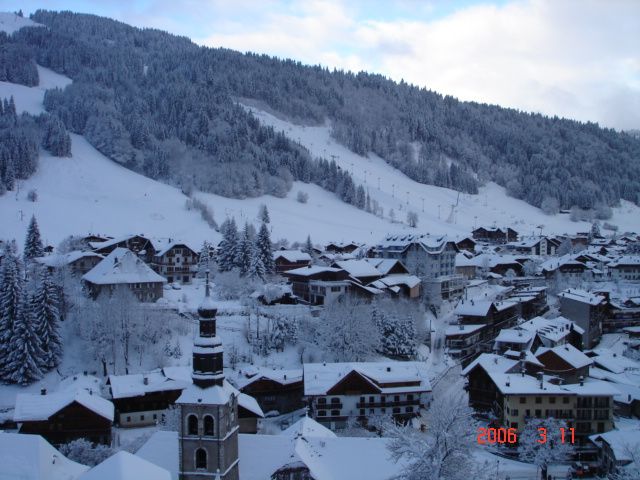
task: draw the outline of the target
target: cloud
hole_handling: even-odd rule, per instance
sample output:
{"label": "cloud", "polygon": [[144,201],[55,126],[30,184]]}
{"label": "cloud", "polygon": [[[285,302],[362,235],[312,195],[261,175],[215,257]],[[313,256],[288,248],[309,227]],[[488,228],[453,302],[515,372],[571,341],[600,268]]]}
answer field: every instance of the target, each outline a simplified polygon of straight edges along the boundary
{"label": "cloud", "polygon": [[413,18],[409,15],[395,16],[390,20],[367,18],[366,10],[348,7],[346,2],[334,1],[304,2],[305,7],[278,9],[276,13],[266,12],[257,24],[240,25],[195,40],[202,44],[295,58],[309,64],[321,63],[331,67],[373,71],[461,98],[583,120],[597,121],[614,128],[640,128],[640,41],[640,3],[632,0],[607,2],[567,0],[561,2],[550,0],[513,1],[500,6],[481,4],[464,8],[434,19]]}

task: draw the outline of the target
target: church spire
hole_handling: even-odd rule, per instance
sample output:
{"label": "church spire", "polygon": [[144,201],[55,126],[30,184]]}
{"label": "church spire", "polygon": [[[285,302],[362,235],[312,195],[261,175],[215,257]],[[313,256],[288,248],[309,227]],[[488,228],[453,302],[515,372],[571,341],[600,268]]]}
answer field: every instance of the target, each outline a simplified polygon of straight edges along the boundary
{"label": "church spire", "polygon": [[222,386],[224,381],[223,364],[223,351],[221,339],[216,334],[216,319],[217,309],[213,301],[210,296],[209,271],[207,269],[206,278],[205,298],[198,308],[199,324],[199,333],[194,342],[193,353],[193,368],[192,375],[193,383],[201,388],[206,388],[210,386],[217,385]]}

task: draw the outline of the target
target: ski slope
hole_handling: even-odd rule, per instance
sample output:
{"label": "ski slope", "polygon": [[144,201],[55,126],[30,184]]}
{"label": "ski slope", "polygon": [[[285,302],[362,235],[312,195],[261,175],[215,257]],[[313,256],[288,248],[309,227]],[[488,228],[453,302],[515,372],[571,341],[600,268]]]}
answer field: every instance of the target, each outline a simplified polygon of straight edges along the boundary
{"label": "ski slope", "polygon": [[28,18],[21,17],[11,12],[0,12],[0,31],[3,31],[10,35],[16,31],[24,27],[37,26],[42,26],[41,24],[34,22]]}
{"label": "ski slope", "polygon": [[[421,184],[411,179],[373,153],[366,157],[357,155],[335,141],[330,135],[330,125],[318,126],[296,125],[265,111],[245,105],[262,123],[283,132],[291,139],[300,143],[309,149],[314,157],[334,158],[340,167],[352,173],[355,182],[364,186],[372,198],[377,200],[384,209],[387,217],[390,209],[394,209],[396,220],[405,221],[407,210],[415,211],[419,215],[418,230],[458,234],[468,233],[476,226],[511,226],[521,234],[558,233],[572,233],[589,230],[590,224],[583,222],[571,222],[568,215],[549,216],[523,201],[507,196],[503,188],[492,182],[481,188],[478,195],[460,194],[455,190]],[[640,208],[624,200],[621,207],[614,209],[614,215],[610,222],[619,226],[620,230],[640,231]]]}

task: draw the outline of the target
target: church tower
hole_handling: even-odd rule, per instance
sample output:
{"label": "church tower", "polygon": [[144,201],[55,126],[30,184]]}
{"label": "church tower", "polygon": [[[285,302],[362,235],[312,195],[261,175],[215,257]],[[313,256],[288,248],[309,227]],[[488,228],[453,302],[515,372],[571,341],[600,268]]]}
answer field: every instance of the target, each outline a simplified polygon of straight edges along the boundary
{"label": "church tower", "polygon": [[193,351],[192,385],[183,391],[177,402],[180,408],[181,420],[179,435],[179,480],[201,480],[205,479],[238,480],[239,476],[238,433],[238,392],[224,379],[223,366],[223,351],[221,339],[216,335],[216,316],[217,310],[210,296],[209,273],[207,271],[205,298],[198,309],[199,324],[197,337],[194,342]]}

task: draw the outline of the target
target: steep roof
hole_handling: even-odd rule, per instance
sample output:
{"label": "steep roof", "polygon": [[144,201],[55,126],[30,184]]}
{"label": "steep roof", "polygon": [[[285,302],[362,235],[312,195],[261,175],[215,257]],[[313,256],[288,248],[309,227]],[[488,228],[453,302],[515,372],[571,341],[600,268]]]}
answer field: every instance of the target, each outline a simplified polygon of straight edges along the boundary
{"label": "steep roof", "polygon": [[355,278],[366,277],[379,277],[383,274],[379,271],[372,265],[364,259],[361,260],[355,260],[337,261],[334,265],[346,271],[351,276]]}
{"label": "steep roof", "polygon": [[222,386],[215,385],[204,389],[193,384],[184,389],[182,393],[176,402],[178,404],[197,404],[199,403],[213,405],[223,405],[228,403],[232,395],[238,396],[241,393],[227,381],[225,379]]}
{"label": "steep roof", "polygon": [[388,235],[378,244],[377,248],[385,250],[401,252],[405,250],[411,245],[416,244],[427,252],[436,254],[441,252],[448,243],[452,243],[456,249],[455,242],[444,235],[432,235],[428,233],[426,234],[394,234]]}
{"label": "steep roof", "polygon": [[168,280],[156,273],[131,251],[124,248],[115,248],[108,256],[82,277],[85,280],[91,283],[99,285],[143,283],[166,283]]}
{"label": "steep roof", "polygon": [[304,436],[307,437],[314,437],[335,438],[338,436],[333,432],[313,419],[305,415],[305,416],[279,434],[290,437]]}
{"label": "steep roof", "polygon": [[0,480],[75,480],[83,473],[87,471],[88,467],[69,460],[39,435],[0,432]]}
{"label": "steep roof", "polygon": [[117,375],[109,375],[109,381],[113,399],[129,398],[133,397],[142,396],[148,393],[164,391],[178,390],[182,390],[191,384],[191,381],[175,380],[169,378],[161,371],[159,370],[143,374]]}
{"label": "steep roof", "polygon": [[129,453],[125,451],[120,451],[92,468],[79,478],[79,480],[139,480],[143,479],[164,480],[171,480],[171,475],[169,471],[154,464],[138,456]]}
{"label": "steep roof", "polygon": [[287,271],[283,273],[292,275],[303,276],[309,276],[314,275],[320,273],[336,273],[341,271],[341,268],[336,268],[328,267],[317,265],[311,265],[308,267],[302,267]]}
{"label": "steep roof", "polygon": [[85,251],[81,251],[74,251],[64,254],[57,254],[40,257],[35,259],[37,262],[49,267],[62,267],[70,264],[82,258],[90,258],[92,257],[102,259],[104,258],[104,256],[94,252]]}
{"label": "steep roof", "polygon": [[487,373],[492,372],[496,372],[503,373],[508,371],[518,364],[517,360],[510,359],[496,354],[483,353],[470,363],[466,368],[462,370],[461,374],[465,376],[478,366],[484,369]]}
{"label": "steep roof", "polygon": [[79,404],[110,421],[114,420],[114,406],[112,402],[103,398],[96,394],[91,394],[85,390],[79,390],[75,391],[66,391],[53,393],[44,395],[23,393],[17,395],[14,413],[14,421],[18,422],[33,421],[43,421],[48,419],[53,415],[69,405],[75,402]]}
{"label": "steep roof", "polygon": [[493,302],[486,300],[470,300],[466,301],[462,300],[454,309],[454,314],[461,316],[475,316],[484,317],[488,314]]}
{"label": "steep roof", "polygon": [[593,360],[587,356],[582,352],[570,344],[564,344],[552,348],[544,347],[539,348],[536,353],[536,357],[540,359],[542,355],[548,352],[552,352],[574,368],[578,369],[592,364]]}
{"label": "steep roof", "polygon": [[640,438],[636,435],[630,434],[630,431],[618,430],[612,430],[605,433],[601,433],[589,436],[589,439],[596,444],[601,440],[606,442],[611,448],[618,462],[628,462],[633,461],[633,452],[640,449]]}
{"label": "steep roof", "polygon": [[274,260],[278,258],[283,258],[288,261],[293,263],[294,262],[311,261],[311,257],[308,253],[297,250],[278,250],[273,252],[273,256]]}
{"label": "steep roof", "polygon": [[[358,362],[336,363],[308,363],[303,365],[304,375],[304,395],[324,395],[335,385],[341,381],[348,375],[355,372],[361,375],[383,392],[392,393],[399,391],[411,391],[420,392],[431,391],[431,387],[426,366],[423,362]],[[400,384],[409,382],[420,382],[417,386],[397,386],[393,384]]]}
{"label": "steep roof", "polygon": [[584,290],[577,289],[571,288],[573,289],[568,289],[562,292],[558,293],[558,297],[572,300],[588,304],[593,306],[598,305],[605,301],[605,297],[600,295],[593,294],[589,292]]}
{"label": "steep roof", "polygon": [[279,370],[267,368],[261,368],[254,367],[243,369],[244,373],[233,380],[237,388],[242,389],[251,384],[257,381],[264,379],[273,381],[282,385],[287,385],[292,383],[301,382],[303,377],[303,373],[302,369],[297,369]]}

